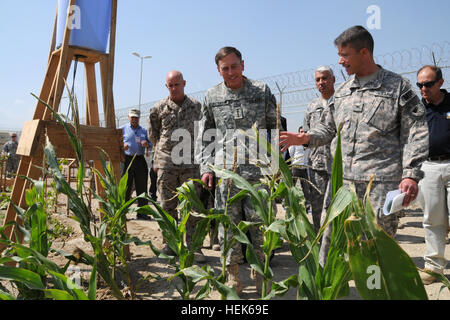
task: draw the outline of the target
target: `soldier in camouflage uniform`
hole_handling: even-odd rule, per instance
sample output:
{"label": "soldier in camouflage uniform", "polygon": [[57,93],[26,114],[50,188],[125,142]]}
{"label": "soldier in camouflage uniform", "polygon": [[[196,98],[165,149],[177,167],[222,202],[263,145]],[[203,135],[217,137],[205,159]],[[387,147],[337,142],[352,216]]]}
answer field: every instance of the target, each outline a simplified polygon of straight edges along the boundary
{"label": "soldier in camouflage uniform", "polygon": [[[309,172],[311,181],[314,186],[309,189],[309,193],[314,227],[316,232],[320,229],[321,216],[327,184],[330,178],[332,166],[332,158],[330,150],[330,144],[311,149],[309,153],[309,164],[310,168]],[[316,86],[322,96],[314,100],[308,105],[304,119],[304,123],[303,127],[306,132],[316,127],[320,120],[325,109],[334,92],[334,88],[335,78],[332,69],[327,66],[322,66],[317,68],[314,75]]]}
{"label": "soldier in camouflage uniform", "polygon": [[[367,30],[359,25],[345,30],[335,41],[340,58],[339,62],[351,77],[337,89],[332,100],[324,113],[321,124],[306,134],[288,133],[280,133],[280,144],[285,147],[294,144],[309,144],[312,148],[332,142],[332,151],[334,155],[338,125],[341,125],[344,184],[355,184],[358,197],[363,198],[370,175],[375,174],[374,182],[370,195],[370,199],[377,217],[377,222],[391,237],[395,236],[398,224],[398,217],[394,214],[386,216],[382,214],[386,193],[390,190],[399,189],[407,194],[402,205],[406,206],[417,197],[419,180],[423,178],[423,173],[419,168],[428,155],[428,128],[425,116],[425,109],[408,81],[399,75],[384,69],[373,61],[373,38]],[[326,245],[322,240],[322,247]]]}
{"label": "soldier in camouflage uniform", "polygon": [[[235,158],[234,151],[239,144],[236,140],[236,135],[242,138],[243,134],[239,134],[240,130],[251,131],[252,126],[256,125],[259,130],[276,129],[276,101],[268,86],[262,82],[251,80],[243,76],[244,64],[241,54],[235,47],[223,47],[216,55],[215,60],[220,74],[225,80],[207,91],[202,108],[202,117],[200,122],[199,137],[203,141],[211,141],[210,136],[211,130],[216,136],[214,143],[216,153],[203,150],[200,167],[203,182],[211,188],[214,180],[214,173],[209,165],[221,166],[232,171]],[[226,259],[228,275],[228,285],[233,286],[239,295],[242,291],[242,286],[239,276],[239,267],[244,261],[241,245],[237,243],[230,251]],[[260,221],[251,203],[249,196],[229,206],[227,213],[236,225],[241,221]],[[248,157],[239,152],[236,158],[239,158],[234,168],[236,172],[251,183],[257,183],[262,176],[261,169],[249,160],[255,153],[250,152]],[[263,261],[264,255],[262,251],[263,238],[261,232],[254,227],[249,230],[252,243],[259,258]],[[226,202],[228,195],[228,182],[223,182],[216,189],[215,199],[217,208],[225,209]],[[261,293],[262,287],[262,278],[253,272],[252,276],[256,279],[257,289]],[[221,226],[219,232],[219,239],[222,250],[224,241],[223,227]],[[231,186],[230,197],[234,196],[239,190],[235,186]],[[233,235],[227,234],[230,239]],[[206,148],[206,142],[202,144]]]}
{"label": "soldier in camouflage uniform", "polygon": [[[178,220],[176,189],[190,178],[199,179],[199,165],[194,163],[194,141],[195,137],[194,124],[200,119],[201,105],[199,101],[185,95],[184,90],[186,83],[180,71],[172,71],[167,74],[166,85],[169,91],[169,97],[159,101],[150,111],[149,124],[149,137],[154,147],[154,169],[157,174],[157,187],[162,208],[174,218]],[[186,238],[187,246],[191,244],[195,223],[199,220],[191,215],[187,223]],[[194,256],[197,262],[205,262],[206,260],[200,249]],[[167,254],[174,254],[166,243],[163,252]],[[198,195],[202,189],[199,187]]]}
{"label": "soldier in camouflage uniform", "polygon": [[4,144],[3,148],[3,152],[7,155],[7,160],[6,173],[8,178],[10,178],[17,172],[20,158],[19,157],[16,153],[18,145],[17,138],[17,134],[15,133],[11,133],[10,136],[11,136],[11,140]]}

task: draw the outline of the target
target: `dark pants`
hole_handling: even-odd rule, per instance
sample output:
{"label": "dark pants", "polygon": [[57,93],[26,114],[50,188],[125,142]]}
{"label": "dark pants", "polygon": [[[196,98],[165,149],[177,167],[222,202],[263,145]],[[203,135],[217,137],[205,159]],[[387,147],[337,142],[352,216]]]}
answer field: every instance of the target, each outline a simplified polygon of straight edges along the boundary
{"label": "dark pants", "polygon": [[[143,155],[139,156],[136,156],[132,164],[128,170],[128,177],[126,195],[126,201],[130,200],[131,196],[133,183],[135,184],[136,196],[147,192],[148,174],[148,168],[147,163]],[[125,161],[122,176],[124,175],[128,167],[133,159],[133,156],[125,155]],[[147,199],[138,199],[138,206],[141,207],[148,204]]]}
{"label": "dark pants", "polygon": [[153,167],[151,167],[150,170],[149,175],[150,173],[150,184],[149,193],[151,198],[155,201],[157,200],[157,173],[155,172]]}

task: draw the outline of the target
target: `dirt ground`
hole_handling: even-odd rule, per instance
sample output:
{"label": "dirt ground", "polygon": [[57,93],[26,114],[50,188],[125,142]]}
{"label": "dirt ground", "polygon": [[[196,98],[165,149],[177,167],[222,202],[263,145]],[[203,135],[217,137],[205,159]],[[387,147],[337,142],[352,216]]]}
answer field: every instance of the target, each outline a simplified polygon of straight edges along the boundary
{"label": "dirt ground", "polygon": [[[173,274],[174,268],[163,260],[156,257],[148,246],[139,246],[131,245],[130,249],[132,256],[130,264],[136,279],[157,275],[161,276],[162,280],[150,279],[141,283],[136,292],[136,300],[161,300],[180,299],[180,295],[173,286],[164,279]],[[423,255],[425,251],[424,234],[422,223],[423,214],[419,209],[414,211],[408,211],[405,217],[401,218],[401,223],[405,226],[398,230],[396,239],[400,245],[409,255],[420,269],[424,267]],[[66,216],[65,199],[59,199],[55,217],[65,225],[72,226],[74,231],[71,236],[63,240],[54,241],[53,246],[62,249],[67,252],[71,252],[77,247],[91,253],[89,244],[84,242],[82,234],[75,221]],[[156,247],[162,248],[162,239],[160,230],[156,221],[137,220],[135,214],[130,214],[127,218],[127,226],[130,234],[139,238],[143,241],[151,240]],[[281,281],[298,272],[297,265],[291,255],[286,243],[282,248],[278,249],[271,263],[271,267],[275,276],[274,281]],[[240,274],[244,284],[244,289],[241,299],[250,300],[258,299],[255,284],[250,278],[250,268],[248,264],[240,266]],[[209,246],[209,238],[207,237],[202,250],[207,259],[207,264],[215,269],[217,276],[220,272],[219,251],[213,251]],[[442,284],[438,283],[425,286],[430,300],[450,300],[450,291],[445,288],[441,291]],[[359,300],[360,298],[352,282],[350,296],[344,299],[348,300]],[[283,297],[274,299],[296,300],[296,290],[291,290]],[[99,289],[98,299],[112,299],[111,295],[105,290]],[[54,254],[51,259],[62,265],[66,260]],[[220,295],[214,291],[208,299],[220,299]],[[284,217],[282,206],[278,205],[278,217]],[[447,248],[446,257],[450,261],[450,252]],[[450,271],[447,267],[445,274],[449,279]]]}

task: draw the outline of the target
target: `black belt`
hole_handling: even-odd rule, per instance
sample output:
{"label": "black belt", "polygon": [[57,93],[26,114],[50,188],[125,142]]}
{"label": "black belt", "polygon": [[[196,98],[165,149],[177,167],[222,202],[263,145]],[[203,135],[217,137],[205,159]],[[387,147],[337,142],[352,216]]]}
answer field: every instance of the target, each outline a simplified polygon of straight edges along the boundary
{"label": "black belt", "polygon": [[435,156],[429,157],[426,159],[429,161],[441,161],[450,160],[450,155],[443,155],[439,156]]}

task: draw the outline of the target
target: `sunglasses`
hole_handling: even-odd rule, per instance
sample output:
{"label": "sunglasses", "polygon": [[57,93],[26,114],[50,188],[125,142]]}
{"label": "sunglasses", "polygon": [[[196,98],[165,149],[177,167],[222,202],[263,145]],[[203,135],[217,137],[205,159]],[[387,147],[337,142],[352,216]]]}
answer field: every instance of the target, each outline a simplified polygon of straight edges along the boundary
{"label": "sunglasses", "polygon": [[438,80],[433,80],[435,81],[424,82],[426,83],[421,83],[417,82],[416,84],[421,90],[424,85],[427,88],[432,88],[430,87],[434,86],[437,81]]}

